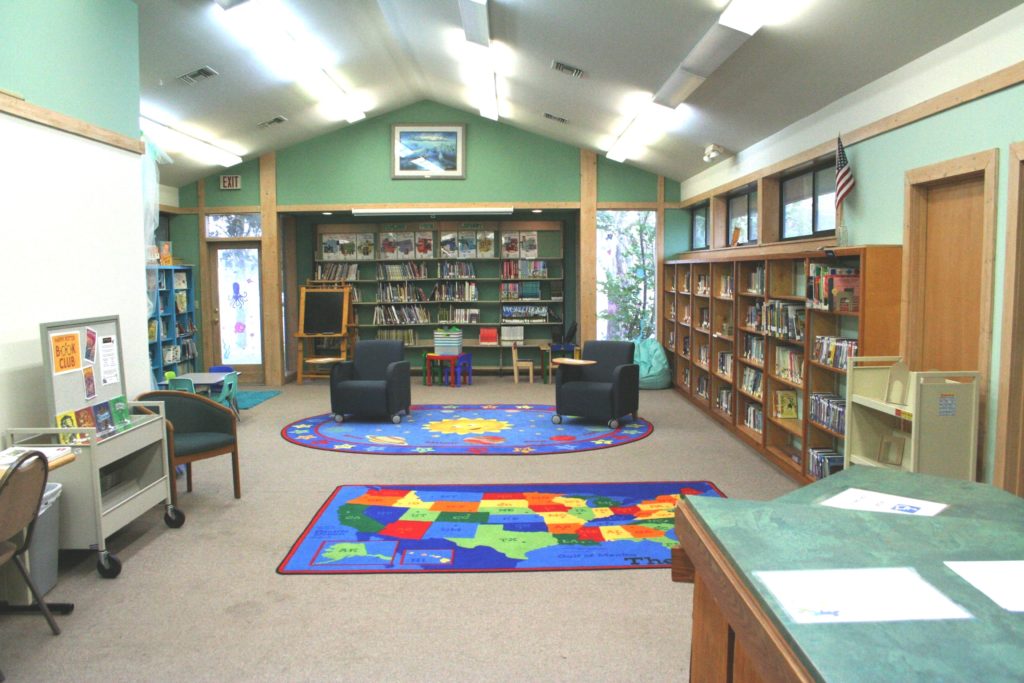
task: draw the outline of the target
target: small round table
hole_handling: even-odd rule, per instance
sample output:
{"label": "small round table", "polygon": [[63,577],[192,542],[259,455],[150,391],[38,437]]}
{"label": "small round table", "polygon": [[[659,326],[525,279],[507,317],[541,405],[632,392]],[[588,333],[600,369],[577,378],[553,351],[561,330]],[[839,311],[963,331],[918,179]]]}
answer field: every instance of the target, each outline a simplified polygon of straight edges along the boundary
{"label": "small round table", "polygon": [[458,354],[443,354],[429,353],[425,354],[424,367],[424,371],[427,386],[432,386],[432,374],[431,369],[433,362],[440,362],[442,369],[442,378],[444,374],[444,363],[450,363],[450,386],[455,387],[460,385],[457,378],[459,374],[459,368],[469,371],[470,383],[472,374],[471,365],[471,355],[466,352]]}

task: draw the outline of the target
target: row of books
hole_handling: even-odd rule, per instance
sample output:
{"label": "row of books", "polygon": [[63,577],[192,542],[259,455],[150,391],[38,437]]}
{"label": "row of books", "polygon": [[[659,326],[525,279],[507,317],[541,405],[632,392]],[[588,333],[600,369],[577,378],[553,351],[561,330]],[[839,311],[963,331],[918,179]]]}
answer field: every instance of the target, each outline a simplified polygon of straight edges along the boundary
{"label": "row of books", "polygon": [[[118,431],[123,431],[130,426],[130,413],[125,396],[119,395],[113,399],[77,409],[63,412],[56,415],[55,420],[56,426],[62,428],[84,427],[97,429],[97,436],[102,438]],[[63,444],[83,443],[88,440],[88,435],[84,433],[77,433],[68,432],[59,435],[59,441]]]}
{"label": "row of books", "polygon": [[423,324],[432,322],[426,308],[422,306],[414,305],[379,305],[374,307],[373,325],[382,325]]}
{"label": "row of books", "polygon": [[710,364],[710,346],[706,343],[701,343],[698,348],[698,353],[697,362],[707,368]]}
{"label": "row of books", "polygon": [[709,393],[710,379],[708,375],[702,373],[698,375],[695,390],[697,395],[705,399],[709,399]]}
{"label": "row of books", "polygon": [[407,345],[414,345],[416,342],[416,334],[414,328],[379,328],[375,337],[379,340],[387,340],[402,341]]}
{"label": "row of books", "polygon": [[719,296],[726,297],[733,297],[735,289],[735,281],[734,276],[730,273],[725,273],[720,276],[720,281]]}
{"label": "row of books", "polygon": [[845,434],[845,398],[833,393],[810,393],[810,416],[812,421],[833,431],[841,434]]}
{"label": "row of books", "polygon": [[161,348],[163,362],[165,365],[177,363],[195,358],[197,354],[197,346],[192,338],[181,339],[181,344],[164,344]]}
{"label": "row of books", "polygon": [[732,389],[727,386],[721,386],[717,391],[715,401],[715,407],[719,410],[727,414],[731,414],[732,410]]}
{"label": "row of books", "polygon": [[803,384],[803,354],[794,348],[786,346],[776,346],[775,351],[775,361],[774,370],[775,376],[796,384]]}
{"label": "row of books", "polygon": [[743,358],[763,365],[764,361],[764,356],[765,342],[763,338],[748,335],[743,337]]}
{"label": "row of books", "polygon": [[804,337],[805,305],[801,303],[797,303],[779,300],[769,300],[764,308],[764,319],[765,331],[774,337],[798,341],[802,341]]}
{"label": "row of books", "polygon": [[438,323],[455,324],[464,323],[475,324],[480,322],[480,309],[476,308],[461,308],[450,306],[445,306],[438,309]]}
{"label": "row of books", "polygon": [[840,369],[847,369],[848,359],[857,353],[857,340],[853,338],[848,338],[828,336],[816,336],[813,349],[813,358],[819,363]]}
{"label": "row of books", "polygon": [[765,269],[763,265],[757,265],[753,271],[749,273],[748,277],[746,294],[763,295],[765,288]]}
{"label": "row of books", "polygon": [[358,279],[358,264],[354,263],[347,263],[336,262],[332,263],[318,263],[315,268],[314,279],[322,280],[352,281]]}
{"label": "row of books", "polygon": [[724,376],[730,377],[732,376],[733,354],[731,351],[719,351],[717,359],[718,369],[718,373]]}
{"label": "row of books", "polygon": [[745,327],[758,331],[763,331],[763,301],[758,301],[748,306],[745,319]]}
{"label": "row of books", "polygon": [[502,262],[501,275],[502,279],[535,278],[548,278],[548,265],[546,260],[535,260],[519,259],[517,260],[506,260]]}
{"label": "row of books", "polygon": [[853,313],[859,311],[860,280],[858,268],[848,267],[833,267],[826,264],[810,263],[807,281],[807,306],[819,310]]}
{"label": "row of books", "polygon": [[763,432],[763,411],[760,405],[752,403],[747,403],[744,413],[744,422],[745,426],[759,433]]}
{"label": "row of books", "polygon": [[834,449],[826,448],[808,448],[809,463],[808,464],[809,472],[816,480],[843,470],[844,457]]}
{"label": "row of books", "polygon": [[430,300],[435,301],[476,301],[479,297],[478,287],[474,281],[440,281],[435,284],[430,296]]}
{"label": "row of books", "polygon": [[697,275],[696,294],[706,296],[710,294],[710,277],[707,273]]}
{"label": "row of books", "polygon": [[378,263],[376,267],[377,277],[378,280],[394,280],[425,279],[429,277],[426,266],[412,261],[407,261],[402,263],[390,264]]}
{"label": "row of books", "polygon": [[541,299],[541,289],[540,282],[535,282],[526,281],[522,282],[509,282],[500,284],[500,298],[503,300],[537,300]]}
{"label": "row of books", "polygon": [[744,367],[741,377],[741,389],[748,394],[760,398],[762,394],[763,374],[759,369],[748,367]]}
{"label": "row of books", "polygon": [[437,274],[438,278],[447,279],[466,279],[475,277],[475,273],[474,264],[465,262],[451,261],[438,263]]}
{"label": "row of books", "polygon": [[420,287],[411,285],[406,282],[387,281],[378,283],[377,298],[377,302],[392,303],[407,303],[428,301],[427,295]]}

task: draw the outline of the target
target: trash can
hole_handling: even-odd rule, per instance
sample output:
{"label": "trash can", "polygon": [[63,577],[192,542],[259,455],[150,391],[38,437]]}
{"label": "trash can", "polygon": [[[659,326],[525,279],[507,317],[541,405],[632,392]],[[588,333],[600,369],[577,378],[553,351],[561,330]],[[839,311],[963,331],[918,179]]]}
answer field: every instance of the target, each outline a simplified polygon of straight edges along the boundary
{"label": "trash can", "polygon": [[59,528],[60,511],[59,507],[62,484],[48,481],[40,507],[40,512],[35,524],[30,546],[27,553],[29,564],[29,574],[39,590],[44,595],[54,588],[57,582],[58,568]]}

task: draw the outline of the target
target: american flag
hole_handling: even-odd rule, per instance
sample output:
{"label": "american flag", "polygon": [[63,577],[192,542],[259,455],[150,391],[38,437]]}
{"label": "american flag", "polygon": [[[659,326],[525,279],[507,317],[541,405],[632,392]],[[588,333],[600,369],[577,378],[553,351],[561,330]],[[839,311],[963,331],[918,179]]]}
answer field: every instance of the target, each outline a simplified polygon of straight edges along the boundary
{"label": "american flag", "polygon": [[855,186],[855,180],[841,138],[837,137],[836,187],[835,198],[835,206],[838,209],[843,201]]}

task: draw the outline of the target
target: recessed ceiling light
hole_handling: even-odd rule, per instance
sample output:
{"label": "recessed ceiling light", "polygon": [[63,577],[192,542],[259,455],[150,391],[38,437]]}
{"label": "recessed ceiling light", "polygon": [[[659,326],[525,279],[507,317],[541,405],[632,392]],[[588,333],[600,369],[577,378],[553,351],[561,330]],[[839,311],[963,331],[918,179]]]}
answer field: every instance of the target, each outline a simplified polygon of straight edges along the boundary
{"label": "recessed ceiling light", "polygon": [[533,208],[532,213],[538,214],[542,212],[542,210],[540,209],[534,209]]}
{"label": "recessed ceiling light", "polygon": [[321,213],[324,215],[328,215],[326,216],[333,215],[333,212],[327,211]]}

